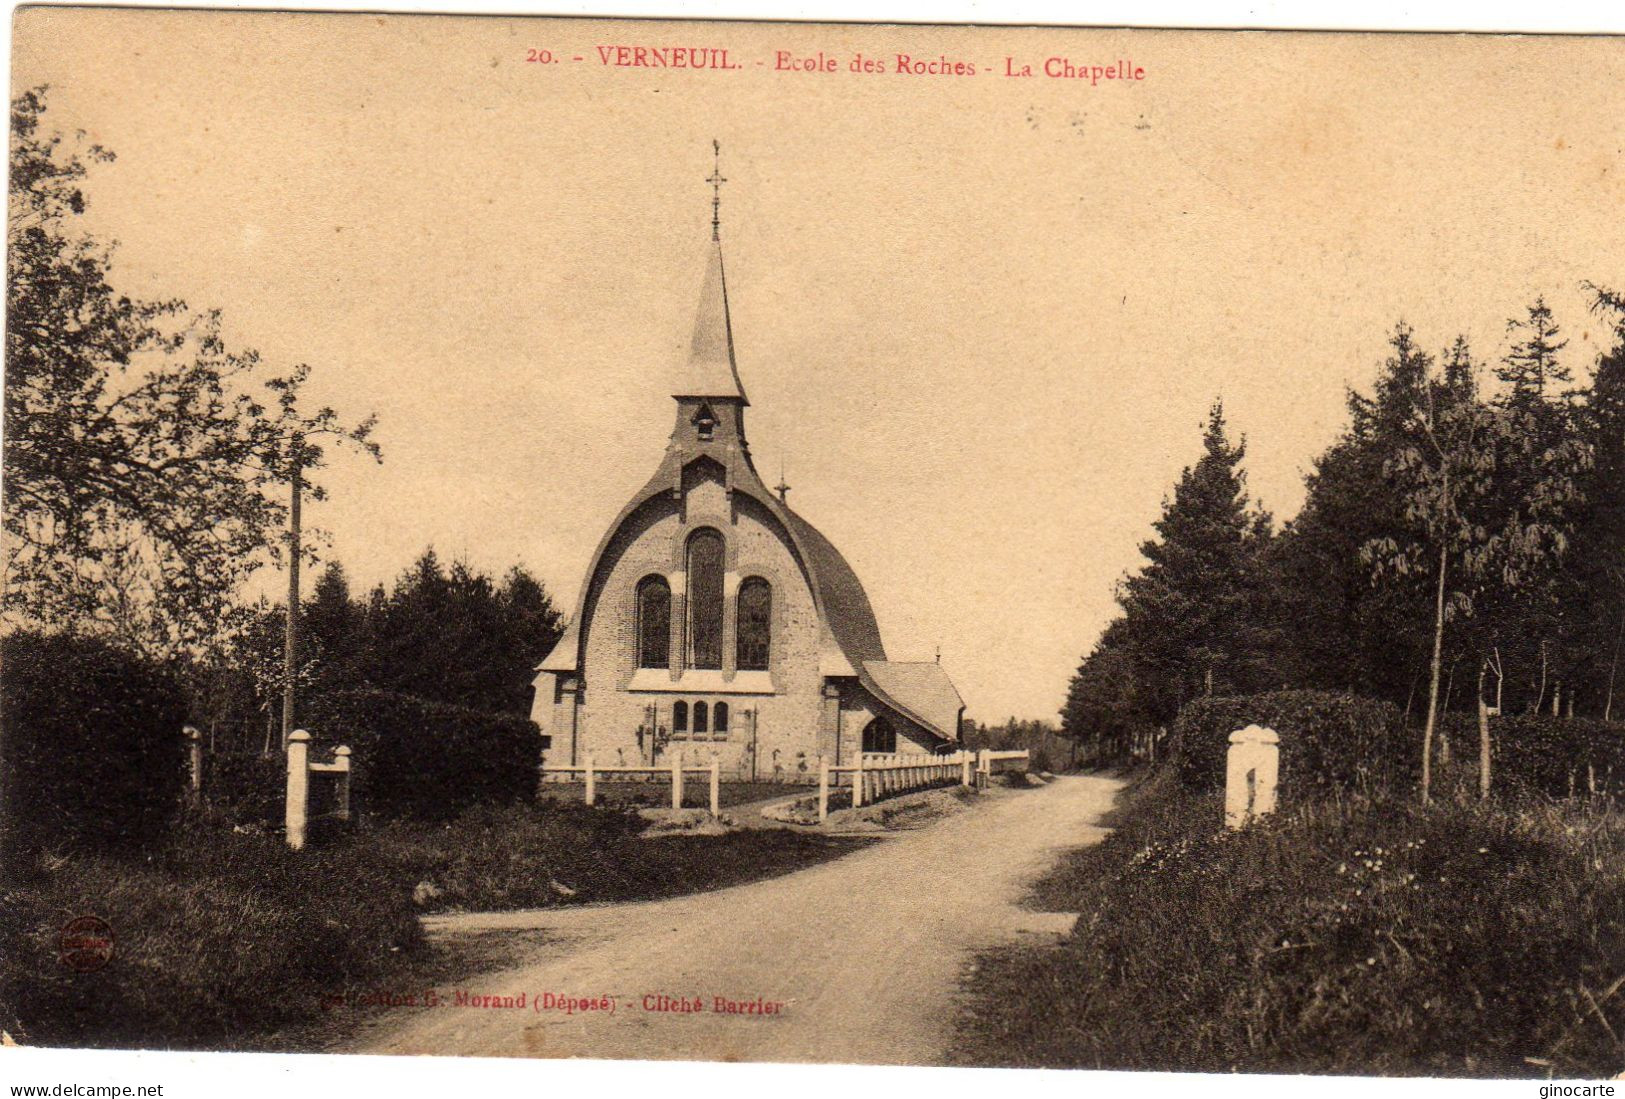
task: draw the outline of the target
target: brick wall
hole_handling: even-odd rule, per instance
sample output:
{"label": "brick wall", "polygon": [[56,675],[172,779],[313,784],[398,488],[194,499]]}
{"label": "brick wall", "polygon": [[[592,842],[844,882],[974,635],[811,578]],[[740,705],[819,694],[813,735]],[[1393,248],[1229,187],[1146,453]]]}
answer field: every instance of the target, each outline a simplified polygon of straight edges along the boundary
{"label": "brick wall", "polygon": [[[815,778],[822,682],[819,672],[820,625],[809,586],[779,522],[758,503],[738,493],[730,500],[718,477],[703,471],[685,475],[682,501],[663,494],[639,509],[613,538],[590,588],[584,624],[584,704],[578,715],[579,745],[604,764],[643,765],[649,761],[649,747],[639,747],[637,732],[653,702],[660,723],[670,730],[675,701],[729,704],[730,720],[726,738],[670,740],[667,751],[680,749],[698,764],[716,755],[730,778],[784,779]],[[674,617],[683,611],[683,552],[689,535],[704,526],[720,531],[725,541],[728,577],[724,679],[728,679],[733,663],[735,596],[740,580],[762,575],[773,587],[773,629],[770,659],[773,694],[627,690],[636,668],[636,587],[651,572],[668,576],[674,593]],[[550,760],[561,763],[569,750],[559,730],[543,730],[554,737]],[[682,645],[673,644],[673,660],[681,659]]]}

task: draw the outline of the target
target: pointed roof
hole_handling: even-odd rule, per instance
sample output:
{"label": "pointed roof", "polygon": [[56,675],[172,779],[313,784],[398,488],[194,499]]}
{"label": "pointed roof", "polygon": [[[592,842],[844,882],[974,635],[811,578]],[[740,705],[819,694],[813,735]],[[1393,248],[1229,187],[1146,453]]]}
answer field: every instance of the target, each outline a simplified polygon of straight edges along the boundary
{"label": "pointed roof", "polygon": [[708,264],[702,288],[688,359],[673,391],[673,397],[736,399],[745,404],[749,404],[738,373],[735,358],[720,241],[713,240],[710,245]]}
{"label": "pointed roof", "polygon": [[965,703],[940,663],[864,660],[863,668],[883,692],[883,697],[929,723],[932,728],[949,739],[957,740]]}

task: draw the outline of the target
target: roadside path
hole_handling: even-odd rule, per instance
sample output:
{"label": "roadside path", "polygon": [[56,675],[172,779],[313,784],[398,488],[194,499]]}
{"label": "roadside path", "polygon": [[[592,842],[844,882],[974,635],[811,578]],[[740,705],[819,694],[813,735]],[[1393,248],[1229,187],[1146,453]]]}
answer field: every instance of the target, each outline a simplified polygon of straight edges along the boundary
{"label": "roadside path", "polygon": [[[1019,933],[1064,931],[1068,920],[1019,908],[1026,886],[1066,849],[1096,842],[1106,834],[1098,825],[1121,783],[1101,776],[1065,776],[1038,790],[991,790],[975,806],[910,831],[894,833],[871,848],[783,877],[704,894],[656,902],[441,917],[427,922],[431,935],[499,933],[506,929],[544,930],[550,938],[508,969],[468,979],[460,987],[475,996],[527,996],[524,1009],[444,1006],[395,1011],[363,1031],[347,1048],[357,1052],[500,1056],[941,1064],[951,1035],[960,977],[974,950]],[[613,1000],[615,1011],[535,1011],[534,1003],[544,994]],[[717,997],[740,1004],[782,1005],[769,1013],[719,1014]],[[701,1004],[701,1011],[657,1010],[686,1002]]]}

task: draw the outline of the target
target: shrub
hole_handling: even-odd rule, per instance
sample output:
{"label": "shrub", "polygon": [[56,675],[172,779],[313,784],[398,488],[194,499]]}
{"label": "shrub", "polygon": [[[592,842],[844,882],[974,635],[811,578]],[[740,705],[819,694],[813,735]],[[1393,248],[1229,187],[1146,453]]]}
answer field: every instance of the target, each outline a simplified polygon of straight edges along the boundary
{"label": "shrub", "polygon": [[1505,808],[1493,802],[1420,807],[1410,798],[1328,797],[1307,801],[1240,832],[1224,831],[1218,795],[1185,790],[1167,773],[1145,786],[1102,844],[1069,855],[1037,892],[1048,909],[1082,912],[1072,939],[1059,948],[1004,948],[978,959],[978,990],[964,1017],[958,1059],[971,1064],[1182,1071],[1602,1078],[1618,1073],[1625,1004],[1616,993],[1625,949],[1625,817],[1586,806]]}
{"label": "shrub", "polygon": [[5,815],[3,853],[7,867],[22,871],[44,849],[128,850],[161,838],[175,815],[185,781],[184,700],[176,681],[157,665],[98,639],[16,632],[0,640],[0,734],[5,739],[0,779]]}
{"label": "shrub", "polygon": [[[244,1035],[317,1016],[323,994],[392,973],[422,942],[408,882],[378,861],[374,848],[358,836],[321,848],[292,853],[277,838],[200,830],[181,832],[173,844],[139,860],[97,855],[60,861],[28,889],[12,890],[0,900],[6,939],[0,946],[4,1027],[25,1043],[82,1046],[241,1046]],[[65,922],[95,914],[111,925],[114,957],[103,969],[74,973],[57,959],[58,940]]]}
{"label": "shrub", "polygon": [[204,792],[211,817],[236,825],[270,826],[282,823],[285,807],[286,761],[282,755],[262,756],[256,753],[230,752],[205,756]]}
{"label": "shrub", "polygon": [[[1558,798],[1590,792],[1618,792],[1625,783],[1625,725],[1582,718],[1565,718],[1542,714],[1495,715],[1489,718],[1493,787]],[[1455,755],[1465,763],[1478,758],[1479,733],[1476,714],[1451,713],[1446,721]]]}
{"label": "shrub", "polygon": [[1204,790],[1222,786],[1229,734],[1254,723],[1270,728],[1280,734],[1280,786],[1283,797],[1293,797],[1316,789],[1374,789],[1414,773],[1420,745],[1413,750],[1402,712],[1388,703],[1358,696],[1314,691],[1283,691],[1248,696],[1199,699],[1187,705],[1175,720],[1173,754],[1183,782],[1191,789]]}
{"label": "shrub", "polygon": [[327,749],[345,743],[352,748],[355,772],[352,796],[358,810],[433,820],[447,819],[469,806],[517,801],[534,793],[540,756],[540,732],[533,722],[513,715],[476,710],[388,692],[359,690],[324,695],[311,704],[306,721],[311,734]]}
{"label": "shrub", "polygon": [[[641,836],[647,822],[634,813],[545,803],[471,807],[452,821],[382,820],[292,853],[278,838],[197,826],[179,832],[178,840],[139,859],[94,855],[56,861],[29,886],[0,894],[0,1028],[31,1044],[123,1047],[240,1048],[285,1042],[277,1029],[307,1023],[336,998],[386,988],[424,988],[425,966],[445,965],[448,955],[423,949],[417,909],[494,909],[645,900],[725,887],[796,870],[852,851],[869,840],[756,829],[717,835]],[[91,973],[73,973],[56,958],[63,925],[86,914],[100,917],[111,926],[116,948],[110,965]]]}

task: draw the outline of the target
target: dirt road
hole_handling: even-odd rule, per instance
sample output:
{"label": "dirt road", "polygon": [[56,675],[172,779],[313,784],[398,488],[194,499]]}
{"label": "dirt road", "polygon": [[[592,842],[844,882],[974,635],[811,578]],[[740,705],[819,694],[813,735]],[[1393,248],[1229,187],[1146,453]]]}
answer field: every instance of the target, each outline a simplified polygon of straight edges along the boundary
{"label": "dirt road", "polygon": [[[1024,887],[1065,849],[1098,841],[1105,833],[1096,825],[1119,786],[1110,778],[1064,777],[1041,789],[991,791],[970,808],[884,840],[869,849],[780,878],[701,895],[643,904],[445,917],[430,926],[433,934],[499,933],[505,929],[544,929],[551,938],[512,968],[470,979],[459,987],[474,997],[525,997],[523,1007],[441,1005],[392,1011],[348,1047],[359,1052],[517,1056],[941,1064],[953,1023],[956,991],[972,950],[1014,934],[1060,930],[1067,921],[1019,909]],[[568,1013],[548,1006],[547,995],[597,1001],[606,1008]],[[745,1010],[730,1014],[718,997]]]}

